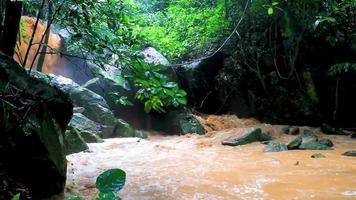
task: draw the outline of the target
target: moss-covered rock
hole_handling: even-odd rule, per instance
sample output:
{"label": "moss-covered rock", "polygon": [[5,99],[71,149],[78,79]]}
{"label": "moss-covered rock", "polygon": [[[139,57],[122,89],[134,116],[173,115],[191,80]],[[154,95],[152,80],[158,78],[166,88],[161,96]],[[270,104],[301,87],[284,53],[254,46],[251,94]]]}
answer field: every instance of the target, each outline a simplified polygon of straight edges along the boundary
{"label": "moss-covered rock", "polygon": [[[0,94],[2,97],[0,101],[0,142],[0,162],[6,171],[0,173],[4,173],[28,188],[32,199],[44,199],[52,195],[63,192],[66,179],[66,163],[64,145],[64,133],[71,118],[73,111],[73,104],[67,95],[56,88],[51,86],[45,82],[29,76],[27,72],[10,58],[0,54]],[[10,199],[12,197],[6,196],[6,191],[0,191],[0,196]]]}
{"label": "moss-covered rock", "polygon": [[64,145],[65,143],[65,149],[66,155],[68,155],[81,152],[89,149],[88,145],[86,143],[80,133],[77,129],[73,128],[74,129],[68,130],[65,133]]}

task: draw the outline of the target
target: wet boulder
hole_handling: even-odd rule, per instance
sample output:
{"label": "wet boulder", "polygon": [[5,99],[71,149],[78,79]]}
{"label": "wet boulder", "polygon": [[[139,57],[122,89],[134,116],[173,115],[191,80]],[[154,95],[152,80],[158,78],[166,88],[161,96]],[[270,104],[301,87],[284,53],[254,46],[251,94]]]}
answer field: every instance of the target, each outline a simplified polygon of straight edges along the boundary
{"label": "wet boulder", "polygon": [[277,141],[271,141],[264,147],[263,151],[266,152],[276,152],[287,151],[288,149],[286,145]]}
{"label": "wet boulder", "polygon": [[324,144],[322,144],[318,142],[310,142],[306,143],[302,143],[299,147],[299,149],[308,150],[332,150],[333,148]]}
{"label": "wet boulder", "polygon": [[243,145],[259,141],[259,142],[264,141],[268,141],[273,139],[272,137],[264,133],[261,132],[263,131],[259,128],[255,128],[257,129],[254,129],[248,133],[240,137],[234,139],[222,141],[222,145],[230,146],[234,146]]}
{"label": "wet boulder", "polygon": [[315,142],[318,141],[318,138],[314,131],[307,129],[305,130],[304,131],[302,136],[303,140],[303,143]]}
{"label": "wet boulder", "polygon": [[33,71],[32,74],[35,77],[44,80],[51,85],[58,88],[64,92],[70,95],[71,100],[72,100],[76,107],[84,107],[84,111],[81,113],[90,119],[98,123],[102,123],[105,125],[109,125],[114,124],[116,120],[105,100],[99,95],[87,89],[82,87],[70,79],[60,76],[50,75],[46,75],[36,71]]}
{"label": "wet boulder", "polygon": [[342,154],[342,155],[350,157],[356,157],[356,150],[350,150],[352,151],[348,151]]}
{"label": "wet boulder", "polygon": [[65,149],[66,155],[68,155],[81,152],[89,149],[89,148],[85,141],[78,130],[74,128],[69,130],[68,129],[65,133],[65,137],[64,139]]}
{"label": "wet boulder", "polygon": [[301,145],[303,141],[303,137],[302,136],[298,136],[296,137],[291,141],[287,144],[288,151],[289,150],[291,150],[298,149],[300,145]]}
{"label": "wet boulder", "polygon": [[334,146],[333,142],[329,139],[320,139],[318,142],[318,143],[329,147],[333,147]]}
{"label": "wet boulder", "polygon": [[87,117],[80,113],[74,113],[69,125],[70,128],[78,130],[79,133],[86,143],[94,143],[103,142],[99,135],[101,134],[101,129],[100,125],[89,119]]}
{"label": "wet boulder", "polygon": [[333,145],[331,141],[326,139],[322,140],[319,141],[318,136],[311,130],[307,129],[305,130],[304,131],[302,137],[302,142],[300,146],[299,145],[299,149],[310,150],[332,150],[332,147]]}
{"label": "wet boulder", "polygon": [[[70,79],[60,76],[50,75],[46,75],[39,72],[34,72],[33,76],[40,78],[45,81],[52,85],[69,94],[69,95],[76,107],[83,107],[81,114],[75,114],[74,116],[72,126],[74,123],[81,132],[82,137],[86,140],[92,142],[100,140],[98,137],[94,138],[96,134],[96,130],[95,125],[94,126],[92,122],[99,126],[100,131],[99,135],[105,138],[112,137],[119,137],[123,136],[117,132],[117,127],[120,127],[123,120],[118,120],[107,103],[105,99],[101,96],[92,91],[77,84]],[[128,127],[134,131],[129,124],[125,122]],[[91,130],[85,130],[84,126],[91,125],[86,128]],[[125,134],[128,135],[134,135],[132,134]],[[91,123],[87,119],[92,121]]]}
{"label": "wet boulder", "polygon": [[119,119],[114,127],[109,127],[101,133],[103,139],[104,138],[111,138],[130,137],[137,137],[145,139],[147,136],[143,131],[139,131],[132,128],[128,123],[123,120],[121,120]]}
{"label": "wet boulder", "polygon": [[320,141],[318,137],[312,130],[307,129],[305,130],[304,130],[303,134],[296,137],[286,145],[289,150],[301,149],[308,150],[332,150],[333,144],[331,140],[329,139],[320,139]]}
{"label": "wet boulder", "polygon": [[151,125],[153,130],[165,132],[171,134],[187,134],[191,133],[202,134],[200,135],[205,134],[205,129],[193,115],[187,111],[183,109],[172,109],[165,112],[167,113],[161,114],[152,114],[151,117]]}
{"label": "wet boulder", "polygon": [[[0,54],[0,95],[2,96],[0,106],[0,141],[0,174],[6,174],[7,177],[27,189],[32,199],[45,199],[53,195],[63,192],[65,186],[66,176],[66,164],[64,144],[64,133],[71,118],[73,111],[73,105],[68,95],[42,80],[37,79],[29,76],[27,72],[10,58]],[[7,188],[7,191],[0,191],[0,199],[11,199],[10,193],[17,188]],[[4,188],[3,183],[5,182],[0,181],[0,188]]]}

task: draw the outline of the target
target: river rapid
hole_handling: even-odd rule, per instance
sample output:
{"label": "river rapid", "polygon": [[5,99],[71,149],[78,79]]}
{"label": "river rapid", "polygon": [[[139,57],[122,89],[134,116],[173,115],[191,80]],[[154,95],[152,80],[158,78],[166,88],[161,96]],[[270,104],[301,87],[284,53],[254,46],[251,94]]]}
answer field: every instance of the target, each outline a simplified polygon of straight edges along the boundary
{"label": "river rapid", "polygon": [[[187,200],[194,199],[219,200],[256,199],[356,199],[356,158],[343,156],[341,154],[348,150],[356,149],[356,140],[352,140],[347,136],[327,136],[319,133],[319,138],[329,138],[334,142],[335,150],[324,151],[297,150],[272,153],[263,153],[264,144],[258,142],[236,147],[222,146],[220,141],[242,135],[255,127],[259,127],[280,141],[287,142],[296,136],[283,134],[280,126],[275,126],[248,121],[235,121],[238,119],[229,121],[223,126],[211,128],[206,135],[164,136],[153,134],[147,139],[129,138],[109,139],[99,144],[90,144],[90,151],[68,156],[68,175],[66,195],[79,195],[89,199],[96,195],[95,183],[96,177],[102,172],[111,168],[121,168],[127,172],[127,181],[123,190],[119,192],[119,196],[126,200]],[[314,159],[310,157],[315,153],[322,153],[327,158]]]}

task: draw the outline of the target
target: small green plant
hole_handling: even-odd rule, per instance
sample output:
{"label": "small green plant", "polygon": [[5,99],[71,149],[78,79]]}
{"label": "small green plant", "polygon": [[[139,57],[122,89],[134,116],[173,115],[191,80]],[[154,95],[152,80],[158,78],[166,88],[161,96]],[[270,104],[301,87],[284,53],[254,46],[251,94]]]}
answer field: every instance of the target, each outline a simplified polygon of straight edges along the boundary
{"label": "small green plant", "polygon": [[[126,174],[123,170],[119,169],[111,169],[104,172],[97,177],[96,182],[96,186],[99,191],[99,192],[94,199],[95,200],[121,200],[121,199],[116,193],[122,189],[124,187],[126,179]],[[81,197],[77,196],[70,196],[72,197],[68,197],[64,200],[83,200]]]}
{"label": "small green plant", "polygon": [[20,200],[20,193],[18,194],[17,194],[10,200]]}

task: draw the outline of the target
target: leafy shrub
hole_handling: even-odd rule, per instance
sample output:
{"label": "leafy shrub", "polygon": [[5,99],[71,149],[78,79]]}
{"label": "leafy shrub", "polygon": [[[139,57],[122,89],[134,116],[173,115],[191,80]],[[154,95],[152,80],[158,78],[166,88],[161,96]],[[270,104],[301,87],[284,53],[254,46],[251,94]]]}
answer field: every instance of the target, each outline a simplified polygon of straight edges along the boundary
{"label": "leafy shrub", "polygon": [[137,62],[127,73],[127,77],[131,77],[135,86],[139,88],[135,96],[135,98],[144,102],[144,110],[148,113],[154,110],[160,113],[165,112],[164,106],[170,106],[177,107],[181,105],[185,105],[187,103],[186,96],[187,95],[185,91],[180,89],[179,88],[177,83],[169,81],[168,77],[162,73],[164,66],[162,65],[152,65],[142,64],[141,62]]}
{"label": "leafy shrub", "polygon": [[328,74],[332,76],[338,75],[344,73],[350,72],[352,71],[356,71],[356,63],[351,63],[345,62],[347,63],[338,63],[332,66],[329,70]]}
{"label": "leafy shrub", "polygon": [[[229,28],[230,22],[224,18],[224,1],[218,0],[217,3],[211,3],[211,1],[199,1],[179,0],[177,1],[167,1],[164,7],[157,10],[145,10],[146,5],[141,4],[141,13],[135,16],[139,19],[139,28],[141,37],[147,40],[149,44],[156,48],[171,59],[175,59],[186,55],[193,51],[206,51],[213,46],[211,44],[217,43],[226,33]],[[193,52],[197,54],[201,52]]]}

